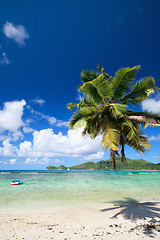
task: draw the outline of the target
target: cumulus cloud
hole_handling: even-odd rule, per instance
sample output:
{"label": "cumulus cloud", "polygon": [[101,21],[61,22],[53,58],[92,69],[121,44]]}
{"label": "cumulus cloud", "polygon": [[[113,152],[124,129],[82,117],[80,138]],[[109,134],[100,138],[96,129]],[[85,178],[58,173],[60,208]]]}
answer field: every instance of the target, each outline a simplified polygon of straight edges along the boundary
{"label": "cumulus cloud", "polygon": [[38,97],[37,98],[32,100],[33,103],[36,103],[40,105],[41,107],[45,102],[45,100],[41,99]]}
{"label": "cumulus cloud", "polygon": [[83,159],[88,161],[93,160],[102,159],[104,156],[104,152],[103,151],[99,151],[99,152],[92,154],[89,155],[83,158]]}
{"label": "cumulus cloud", "polygon": [[4,107],[1,111],[0,109],[0,132],[2,132],[6,130],[13,132],[18,130],[20,127],[24,125],[22,118],[23,112],[24,107],[26,104],[25,100],[23,100],[19,101],[5,102]]}
{"label": "cumulus cloud", "polygon": [[12,141],[16,141],[21,138],[23,138],[23,135],[21,131],[17,130],[18,131],[15,131],[10,134],[11,138]]}
{"label": "cumulus cloud", "polygon": [[142,104],[142,110],[145,111],[152,112],[156,114],[160,114],[160,100],[152,99],[147,99],[143,101]]}
{"label": "cumulus cloud", "polygon": [[10,164],[14,165],[16,163],[17,159],[10,159],[10,162],[9,160]]}
{"label": "cumulus cloud", "polygon": [[149,141],[160,141],[160,134],[156,136],[153,136],[149,137]]}
{"label": "cumulus cloud", "polygon": [[[26,133],[30,133],[36,131],[34,129],[30,127],[30,123],[34,120],[30,119],[26,119],[28,120],[25,120],[25,126],[23,128],[23,132]],[[26,106],[27,106],[27,105],[26,104]]]}
{"label": "cumulus cloud", "polygon": [[23,132],[26,133],[30,133],[34,131],[34,129],[30,127],[25,127],[27,126],[23,127]]}
{"label": "cumulus cloud", "polygon": [[1,56],[0,63],[1,64],[8,65],[10,62],[6,54],[6,53],[3,52]]}
{"label": "cumulus cloud", "polygon": [[17,147],[15,147],[10,143],[10,139],[7,139],[3,141],[2,144],[3,147],[0,147],[0,155],[3,156],[11,156],[9,157],[15,156],[16,148]]}
{"label": "cumulus cloud", "polygon": [[23,157],[35,158],[44,157],[58,157],[62,156],[67,157],[87,157],[91,159],[95,158],[97,159],[101,159],[99,158],[104,156],[103,155],[102,149],[100,145],[101,138],[99,135],[96,139],[92,139],[88,137],[83,137],[81,133],[83,129],[72,130],[68,130],[67,135],[63,135],[60,131],[58,134],[54,134],[53,129],[44,129],[40,131],[35,131],[33,134],[33,143],[29,141],[25,141],[21,143],[17,152],[17,155]]}
{"label": "cumulus cloud", "polygon": [[14,25],[10,22],[7,21],[4,25],[2,30],[6,37],[11,39],[13,40],[21,46],[25,45],[25,40],[29,38],[29,34],[28,33],[24,27],[25,26],[19,25]]}
{"label": "cumulus cloud", "polygon": [[18,152],[18,156],[21,156],[19,157],[23,156],[28,157],[26,156],[31,156],[32,154],[32,143],[29,141],[25,141],[21,143],[20,144]]}

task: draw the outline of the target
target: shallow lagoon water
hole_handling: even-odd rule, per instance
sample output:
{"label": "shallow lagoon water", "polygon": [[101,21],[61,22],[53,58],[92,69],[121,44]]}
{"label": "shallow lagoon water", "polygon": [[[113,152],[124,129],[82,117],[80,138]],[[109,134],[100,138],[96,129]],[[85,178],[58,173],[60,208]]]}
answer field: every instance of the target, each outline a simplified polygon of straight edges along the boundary
{"label": "shallow lagoon water", "polygon": [[[0,171],[0,207],[4,207],[7,205],[10,207],[26,208],[27,207],[33,208],[57,206],[68,205],[89,204],[119,201],[124,201],[129,198],[139,201],[160,201],[160,172],[156,171],[120,171],[115,173],[114,171],[67,171],[27,171]],[[11,181],[18,178],[22,180],[22,184],[17,186],[11,186]]]}

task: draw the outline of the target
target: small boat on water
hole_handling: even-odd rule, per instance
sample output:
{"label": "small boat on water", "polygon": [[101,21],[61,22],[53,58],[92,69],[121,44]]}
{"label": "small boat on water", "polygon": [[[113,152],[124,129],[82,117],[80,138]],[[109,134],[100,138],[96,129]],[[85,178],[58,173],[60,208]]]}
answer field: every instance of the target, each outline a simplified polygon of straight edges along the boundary
{"label": "small boat on water", "polygon": [[13,180],[11,183],[11,185],[17,185],[21,183],[21,180],[19,179],[15,179],[17,180]]}

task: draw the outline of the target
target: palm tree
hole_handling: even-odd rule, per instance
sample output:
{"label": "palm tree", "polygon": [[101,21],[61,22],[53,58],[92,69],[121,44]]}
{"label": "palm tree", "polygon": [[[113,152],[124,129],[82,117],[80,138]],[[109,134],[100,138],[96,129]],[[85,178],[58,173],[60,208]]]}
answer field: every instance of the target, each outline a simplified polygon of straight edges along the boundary
{"label": "palm tree", "polygon": [[103,72],[105,70],[98,65],[99,72],[91,71],[83,71],[81,74],[83,84],[79,89],[85,96],[81,102],[77,104],[75,103],[70,103],[66,106],[71,110],[75,107],[79,109],[72,116],[70,123],[71,128],[75,127],[76,128],[84,126],[83,134],[88,134],[93,138],[102,133],[103,137],[101,144],[104,149],[108,148],[110,150],[112,159],[113,159],[114,169],[116,169],[115,156],[118,152],[121,145],[122,161],[125,159],[124,149],[124,145],[127,144],[138,151],[143,152],[151,147],[147,139],[142,132],[140,123],[146,124],[148,118],[150,124],[158,124],[159,119],[158,116],[150,113],[140,112],[134,112],[127,109],[129,102],[134,106],[139,104],[153,92],[158,91],[158,89],[155,85],[155,81],[153,77],[145,77],[135,83],[135,77],[140,67],[139,65],[132,68],[123,68],[117,71],[114,77],[109,76],[108,74]]}

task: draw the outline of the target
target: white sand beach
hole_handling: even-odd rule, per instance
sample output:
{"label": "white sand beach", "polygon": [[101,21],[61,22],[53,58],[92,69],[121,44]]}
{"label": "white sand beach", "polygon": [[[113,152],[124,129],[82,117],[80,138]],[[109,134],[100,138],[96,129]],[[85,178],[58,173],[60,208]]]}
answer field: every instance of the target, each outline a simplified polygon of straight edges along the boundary
{"label": "white sand beach", "polygon": [[106,203],[94,205],[69,206],[38,210],[28,209],[16,209],[8,208],[8,213],[6,208],[0,209],[0,235],[2,240],[9,240],[13,239],[24,240],[35,240],[40,239],[45,240],[49,240],[53,239],[58,240],[72,240],[85,239],[89,240],[121,239],[131,239],[135,240],[146,239],[153,239],[157,240],[160,239],[160,202],[120,202],[114,204]]}

